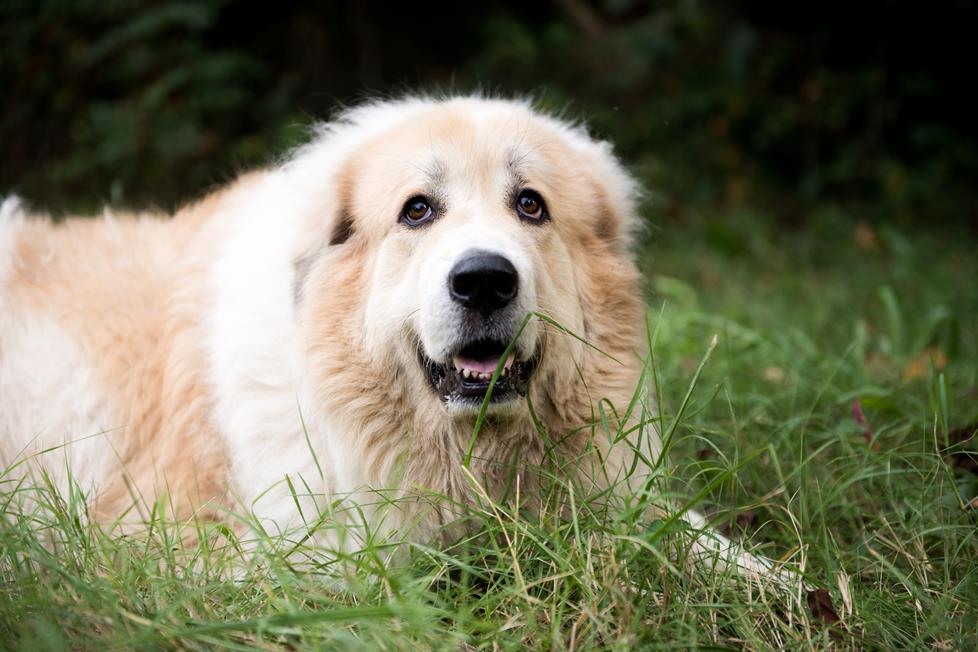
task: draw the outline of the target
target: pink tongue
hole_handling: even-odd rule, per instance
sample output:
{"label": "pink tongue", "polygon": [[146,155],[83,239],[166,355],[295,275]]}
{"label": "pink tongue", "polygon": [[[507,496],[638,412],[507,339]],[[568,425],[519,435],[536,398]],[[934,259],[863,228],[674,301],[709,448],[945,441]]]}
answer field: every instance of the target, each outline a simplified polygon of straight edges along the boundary
{"label": "pink tongue", "polygon": [[[499,362],[499,358],[495,357],[482,360],[477,360],[457,355],[454,360],[456,368],[467,369],[474,372],[492,374],[495,370]],[[511,353],[508,359],[508,363],[511,364],[515,355]]]}

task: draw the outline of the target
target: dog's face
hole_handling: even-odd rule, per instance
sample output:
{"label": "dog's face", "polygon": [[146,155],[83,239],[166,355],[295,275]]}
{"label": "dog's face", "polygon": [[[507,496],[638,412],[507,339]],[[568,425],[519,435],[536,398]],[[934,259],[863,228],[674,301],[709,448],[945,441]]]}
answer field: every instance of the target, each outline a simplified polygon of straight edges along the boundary
{"label": "dog's face", "polygon": [[581,333],[585,324],[578,280],[588,265],[602,264],[589,254],[597,248],[623,257],[624,219],[630,209],[630,183],[603,145],[514,103],[471,100],[434,105],[359,147],[345,164],[340,183],[342,214],[333,241],[357,243],[364,254],[363,343],[372,360],[415,383],[417,400],[436,400],[453,416],[470,415],[481,407],[495,369],[502,371],[493,389],[490,409],[499,416],[521,411],[531,376],[580,344],[571,337],[553,337],[552,328],[532,314],[543,315],[572,332]]}

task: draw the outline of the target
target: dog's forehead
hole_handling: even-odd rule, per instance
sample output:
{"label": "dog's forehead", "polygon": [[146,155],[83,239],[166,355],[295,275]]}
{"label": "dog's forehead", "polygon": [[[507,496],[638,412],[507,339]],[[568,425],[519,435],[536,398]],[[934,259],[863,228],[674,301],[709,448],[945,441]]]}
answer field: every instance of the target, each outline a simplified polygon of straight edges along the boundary
{"label": "dog's forehead", "polygon": [[390,156],[383,157],[388,164],[400,160],[400,172],[408,178],[420,176],[427,180],[446,180],[478,174],[507,174],[533,168],[546,168],[548,163],[559,159],[566,147],[558,133],[551,129],[534,113],[522,107],[493,107],[475,111],[445,105],[414,117],[406,124],[393,130],[382,142]]}
{"label": "dog's forehead", "polygon": [[566,161],[571,158],[570,145],[561,133],[544,122],[537,114],[520,105],[473,107],[435,106],[392,128],[362,147],[354,161],[354,197],[359,206],[368,204],[388,217],[393,204],[396,209],[411,196],[418,194],[435,196],[463,192],[491,197],[517,185],[531,183],[545,187],[551,182],[557,183]]}

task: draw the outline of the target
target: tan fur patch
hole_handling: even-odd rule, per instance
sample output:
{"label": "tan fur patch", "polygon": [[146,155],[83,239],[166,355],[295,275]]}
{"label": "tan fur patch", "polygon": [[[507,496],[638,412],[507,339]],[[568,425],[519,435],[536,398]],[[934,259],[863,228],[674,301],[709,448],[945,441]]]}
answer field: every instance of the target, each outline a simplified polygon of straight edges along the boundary
{"label": "tan fur patch", "polygon": [[78,338],[96,369],[104,395],[110,397],[117,419],[108,429],[123,474],[103,484],[94,511],[107,519],[117,517],[137,503],[137,513],[145,514],[147,504],[165,496],[167,507],[184,516],[213,500],[221,501],[227,482],[221,442],[209,422],[210,400],[201,365],[200,317],[207,309],[205,273],[208,256],[192,254],[216,236],[207,219],[221,201],[217,194],[171,218],[153,215],[107,214],[102,220],[68,220],[57,225],[39,218],[27,222],[19,232],[7,287],[13,307],[48,315]]}

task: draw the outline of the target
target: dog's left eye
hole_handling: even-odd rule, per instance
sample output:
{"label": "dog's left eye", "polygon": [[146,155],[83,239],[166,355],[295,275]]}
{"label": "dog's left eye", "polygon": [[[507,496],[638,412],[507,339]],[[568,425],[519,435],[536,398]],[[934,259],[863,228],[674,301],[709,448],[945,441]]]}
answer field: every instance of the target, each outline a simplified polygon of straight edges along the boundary
{"label": "dog's left eye", "polygon": [[543,199],[536,191],[526,189],[520,192],[516,201],[516,209],[520,218],[526,221],[533,222],[541,222],[548,218],[548,214]]}
{"label": "dog's left eye", "polygon": [[409,199],[404,206],[401,215],[401,221],[408,225],[413,227],[418,226],[427,222],[434,216],[434,212],[429,202],[424,197],[419,196]]}

